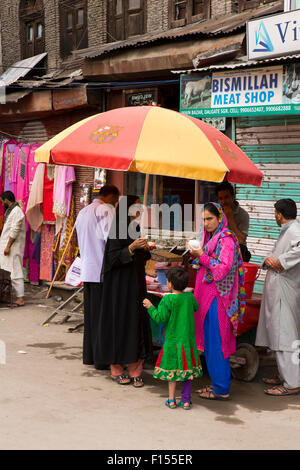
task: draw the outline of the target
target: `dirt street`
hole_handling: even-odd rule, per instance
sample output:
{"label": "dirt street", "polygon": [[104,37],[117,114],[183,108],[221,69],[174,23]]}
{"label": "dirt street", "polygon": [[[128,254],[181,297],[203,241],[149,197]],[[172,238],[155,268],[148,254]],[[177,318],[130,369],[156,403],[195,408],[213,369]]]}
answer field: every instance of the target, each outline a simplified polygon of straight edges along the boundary
{"label": "dirt street", "polygon": [[[145,387],[137,390],[131,386],[121,386],[111,381],[108,371],[98,371],[82,364],[82,329],[71,333],[67,329],[77,324],[78,318],[63,324],[57,322],[62,317],[57,317],[47,326],[41,326],[42,321],[46,318],[57,303],[54,298],[44,301],[45,294],[32,287],[27,296],[27,306],[15,309],[0,309],[0,345],[6,349],[6,364],[0,365],[1,386],[0,391],[0,449],[74,449],[175,449],[299,449],[300,396],[286,397],[268,397],[263,393],[264,385],[258,377],[274,372],[273,359],[263,358],[258,376],[252,383],[233,381],[232,390],[232,400],[228,402],[202,400],[194,394],[192,410],[188,411],[181,409],[170,410],[164,404],[167,394],[167,385],[153,379],[150,364],[144,372]],[[193,384],[193,391],[197,386],[208,384],[208,378],[206,373],[203,378]]]}

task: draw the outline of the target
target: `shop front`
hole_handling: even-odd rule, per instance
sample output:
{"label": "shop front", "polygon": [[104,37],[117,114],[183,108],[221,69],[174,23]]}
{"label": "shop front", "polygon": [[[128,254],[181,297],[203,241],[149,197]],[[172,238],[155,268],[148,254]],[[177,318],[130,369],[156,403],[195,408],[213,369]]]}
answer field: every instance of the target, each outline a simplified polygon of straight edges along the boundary
{"label": "shop front", "polygon": [[[221,67],[214,66],[181,75],[181,88],[180,111],[193,117],[218,120],[226,118],[226,131],[229,135],[264,174],[263,185],[259,188],[243,185],[236,185],[237,200],[250,215],[250,229],[247,241],[248,248],[252,254],[251,262],[259,264],[270,251],[280,232],[274,217],[274,204],[278,199],[290,197],[295,200],[300,209],[300,120],[299,116],[300,104],[300,71],[298,63],[289,63],[286,58],[270,61],[244,64],[231,64]],[[265,274],[262,272],[255,286],[255,292],[262,293]]]}
{"label": "shop front", "polygon": [[[42,223],[40,227],[33,227],[26,217],[26,245],[24,257],[24,278],[33,284],[37,284],[41,281],[51,281],[55,267],[59,262],[65,242],[71,229],[82,203],[84,186],[88,185],[91,189],[94,184],[94,170],[89,168],[74,168],[72,174],[63,170],[58,174],[55,170],[54,165],[44,165],[43,177],[37,178],[38,169],[39,165],[35,162],[35,150],[52,137],[71,125],[95,113],[97,109],[88,102],[86,88],[81,89],[73,90],[50,89],[33,91],[30,88],[16,92],[8,92],[5,97],[5,102],[0,105],[0,139],[1,191],[12,191],[25,212],[27,208],[30,195],[33,191],[41,191],[44,197],[39,209],[42,216]],[[64,180],[70,196],[68,203],[68,208],[63,217],[63,227],[56,231],[56,213],[54,209],[54,204],[56,196],[55,186],[60,186]],[[69,258],[60,274],[62,280],[66,271],[76,255],[76,249],[77,243],[74,237],[68,254]],[[3,209],[0,215],[3,223]]]}

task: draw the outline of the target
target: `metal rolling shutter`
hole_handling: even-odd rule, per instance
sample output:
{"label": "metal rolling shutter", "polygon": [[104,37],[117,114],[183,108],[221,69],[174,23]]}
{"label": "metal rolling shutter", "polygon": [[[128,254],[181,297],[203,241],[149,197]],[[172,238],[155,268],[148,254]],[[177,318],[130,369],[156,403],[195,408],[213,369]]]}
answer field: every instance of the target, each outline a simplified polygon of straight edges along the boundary
{"label": "metal rolling shutter", "polygon": [[[276,224],[274,216],[274,203],[280,198],[293,198],[296,202],[300,214],[300,116],[285,117],[280,115],[275,117],[247,117],[238,119],[236,129],[236,142],[264,174],[264,181],[261,188],[250,186],[237,185],[237,198],[242,206],[247,210],[250,216],[250,229],[248,239],[248,247],[252,254],[251,262],[260,264],[264,257],[268,255],[280,232],[280,228]],[[265,274],[263,271],[255,285],[255,293],[262,293]]]}

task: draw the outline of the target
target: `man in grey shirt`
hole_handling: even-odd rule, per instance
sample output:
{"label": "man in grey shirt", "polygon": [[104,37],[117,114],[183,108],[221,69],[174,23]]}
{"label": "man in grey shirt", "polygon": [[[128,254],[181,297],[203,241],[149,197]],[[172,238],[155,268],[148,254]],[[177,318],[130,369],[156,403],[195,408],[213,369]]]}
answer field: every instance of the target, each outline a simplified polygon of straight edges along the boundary
{"label": "man in grey shirt", "polygon": [[227,181],[218,184],[216,191],[219,203],[222,207],[225,214],[227,218],[229,227],[235,234],[237,238],[240,245],[241,250],[243,259],[246,262],[250,262],[251,254],[248,249],[246,244],[246,240],[248,235],[249,227],[249,215],[246,210],[243,209],[235,198],[235,192],[233,186]]}

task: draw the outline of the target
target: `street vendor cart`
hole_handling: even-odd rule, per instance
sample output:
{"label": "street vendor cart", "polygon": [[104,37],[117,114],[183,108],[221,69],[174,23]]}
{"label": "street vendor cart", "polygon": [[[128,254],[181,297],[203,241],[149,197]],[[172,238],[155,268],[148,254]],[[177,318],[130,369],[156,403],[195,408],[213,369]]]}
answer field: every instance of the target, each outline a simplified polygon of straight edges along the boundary
{"label": "street vendor cart", "polygon": [[[195,181],[195,187],[202,181],[219,183],[226,179],[230,182],[260,186],[264,175],[234,142],[220,131],[199,119],[157,106],[137,106],[120,108],[91,116],[69,127],[36,150],[35,157],[37,162],[61,165],[86,166],[111,170],[146,174],[143,203],[147,207],[149,184],[149,175],[160,175],[170,177],[184,178]],[[198,203],[198,192],[195,191],[195,208]],[[199,230],[195,221],[194,232]]]}

